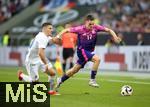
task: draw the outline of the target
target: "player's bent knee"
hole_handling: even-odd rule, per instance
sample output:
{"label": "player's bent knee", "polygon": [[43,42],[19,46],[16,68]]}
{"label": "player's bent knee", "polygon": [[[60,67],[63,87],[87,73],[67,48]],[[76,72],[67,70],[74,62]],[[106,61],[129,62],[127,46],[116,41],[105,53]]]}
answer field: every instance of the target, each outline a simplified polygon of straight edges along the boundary
{"label": "player's bent knee", "polygon": [[99,63],[100,63],[100,58],[98,56],[94,56],[93,59],[94,62]]}
{"label": "player's bent knee", "polygon": [[97,57],[96,62],[100,63],[100,59],[101,58]]}

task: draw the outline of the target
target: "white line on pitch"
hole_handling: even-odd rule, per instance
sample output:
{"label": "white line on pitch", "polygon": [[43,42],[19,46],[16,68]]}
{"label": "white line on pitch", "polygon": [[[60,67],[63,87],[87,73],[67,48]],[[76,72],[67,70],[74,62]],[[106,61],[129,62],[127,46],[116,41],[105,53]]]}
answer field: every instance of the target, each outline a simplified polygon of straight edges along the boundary
{"label": "white line on pitch", "polygon": [[[128,83],[141,84],[143,84],[150,85],[150,83],[146,82],[138,81],[127,81],[119,80],[105,79],[101,79],[102,81],[115,82]],[[87,78],[73,78],[71,79],[80,80],[90,80]]]}
{"label": "white line on pitch", "polygon": [[150,83],[146,82],[136,81],[129,81],[117,80],[104,80],[107,81],[112,82],[116,82],[129,83],[139,84],[143,84],[150,85]]}

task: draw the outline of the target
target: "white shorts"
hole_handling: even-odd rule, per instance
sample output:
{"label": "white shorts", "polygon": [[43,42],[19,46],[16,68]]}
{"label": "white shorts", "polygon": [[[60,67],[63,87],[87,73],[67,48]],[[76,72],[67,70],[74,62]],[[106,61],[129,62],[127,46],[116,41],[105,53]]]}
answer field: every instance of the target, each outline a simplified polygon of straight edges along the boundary
{"label": "white shorts", "polygon": [[[25,65],[29,76],[31,77],[32,81],[35,81],[39,79],[39,76],[38,71],[41,70],[43,72],[45,72],[46,68],[45,69],[45,64],[41,63],[41,62],[33,64],[28,62],[25,62]],[[48,66],[48,68],[52,68],[52,65],[49,61]]]}

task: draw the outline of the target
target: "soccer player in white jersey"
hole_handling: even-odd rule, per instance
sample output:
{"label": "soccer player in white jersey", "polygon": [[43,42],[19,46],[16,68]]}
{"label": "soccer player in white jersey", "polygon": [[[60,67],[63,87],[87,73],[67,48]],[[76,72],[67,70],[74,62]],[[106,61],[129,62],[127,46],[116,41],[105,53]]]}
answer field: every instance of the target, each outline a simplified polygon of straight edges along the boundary
{"label": "soccer player in white jersey", "polygon": [[39,73],[38,75],[39,68],[43,72],[49,75],[50,87],[49,95],[58,95],[58,93],[53,90],[54,84],[55,71],[54,70],[52,65],[47,59],[44,52],[46,47],[49,42],[58,44],[59,43],[59,39],[56,37],[52,37],[52,34],[53,28],[52,24],[48,23],[44,23],[42,26],[42,32],[39,32],[31,42],[29,47],[28,52],[26,56],[25,63],[26,69],[28,73],[28,75],[26,75],[20,70],[19,69],[18,76],[19,80],[25,81],[28,82],[38,82],[39,78]]}

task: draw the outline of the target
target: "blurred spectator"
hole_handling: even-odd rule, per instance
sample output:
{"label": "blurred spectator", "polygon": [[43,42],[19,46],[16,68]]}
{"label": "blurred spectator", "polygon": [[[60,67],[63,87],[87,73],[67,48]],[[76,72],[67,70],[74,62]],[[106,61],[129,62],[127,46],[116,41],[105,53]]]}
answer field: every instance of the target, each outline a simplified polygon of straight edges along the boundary
{"label": "blurred spectator", "polygon": [[99,14],[99,18],[102,19],[102,24],[109,26],[109,25],[113,26],[113,29],[117,30],[115,31],[136,32],[145,32],[149,33],[150,31],[150,22],[149,24],[150,16],[150,1],[148,0],[117,0],[114,2],[115,1],[110,1],[106,3],[102,6],[98,8],[97,7],[97,12],[104,14],[102,15]]}
{"label": "blurred spectator", "polygon": [[[115,31],[122,32],[145,32],[150,33],[150,22],[149,24],[150,18],[150,0],[114,0],[116,1],[110,0],[106,0],[108,1],[102,4],[97,4],[95,9],[93,9],[89,10],[89,13],[94,15],[96,18],[95,23],[100,24],[107,26],[107,27],[112,26]],[[50,2],[56,1],[54,0],[42,0],[41,6],[45,6],[49,4],[54,4]],[[78,22],[82,23],[79,18]],[[77,0],[73,0],[73,1],[78,2]],[[64,0],[60,1],[63,2],[63,1]],[[68,0],[70,1],[72,0]],[[58,3],[59,5],[59,2]]]}
{"label": "blurred spectator", "polygon": [[6,20],[6,17],[4,16],[4,12],[0,10],[0,23]]}
{"label": "blurred spectator", "polygon": [[138,40],[137,45],[139,45],[140,46],[145,44],[144,41],[143,35],[140,33],[138,34],[137,35],[137,42]]}
{"label": "blurred spectator", "polygon": [[21,11],[29,5],[33,3],[34,0],[0,0],[0,24],[7,20],[13,16],[17,13]]}
{"label": "blurred spectator", "polygon": [[9,45],[10,39],[9,32],[7,30],[3,36],[3,46],[8,46]]}

